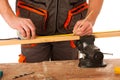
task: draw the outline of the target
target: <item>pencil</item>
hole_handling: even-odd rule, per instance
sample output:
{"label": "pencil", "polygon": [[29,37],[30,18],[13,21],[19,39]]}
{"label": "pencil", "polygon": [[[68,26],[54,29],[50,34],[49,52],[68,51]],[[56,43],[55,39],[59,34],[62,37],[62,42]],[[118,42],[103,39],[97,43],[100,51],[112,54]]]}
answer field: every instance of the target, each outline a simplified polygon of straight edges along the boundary
{"label": "pencil", "polygon": [[[89,17],[93,12],[92,10],[81,23],[79,26],[82,26]],[[73,34],[77,33],[75,32],[74,30]]]}

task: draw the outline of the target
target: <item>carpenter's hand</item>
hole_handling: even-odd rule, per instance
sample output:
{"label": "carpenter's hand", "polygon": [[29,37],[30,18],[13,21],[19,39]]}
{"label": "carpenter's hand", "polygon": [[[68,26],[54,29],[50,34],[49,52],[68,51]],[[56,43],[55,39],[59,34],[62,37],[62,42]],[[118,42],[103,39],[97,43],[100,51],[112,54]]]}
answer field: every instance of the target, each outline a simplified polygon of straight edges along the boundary
{"label": "carpenter's hand", "polygon": [[34,39],[36,35],[35,32],[35,27],[31,20],[29,19],[17,17],[15,17],[9,21],[9,24],[12,28],[17,30],[21,35],[22,36],[27,39]]}
{"label": "carpenter's hand", "polygon": [[82,36],[87,35],[91,35],[93,31],[92,27],[92,23],[88,21],[85,21],[81,26],[81,24],[83,20],[80,20],[79,22],[78,20],[74,27],[73,31],[74,35]]}

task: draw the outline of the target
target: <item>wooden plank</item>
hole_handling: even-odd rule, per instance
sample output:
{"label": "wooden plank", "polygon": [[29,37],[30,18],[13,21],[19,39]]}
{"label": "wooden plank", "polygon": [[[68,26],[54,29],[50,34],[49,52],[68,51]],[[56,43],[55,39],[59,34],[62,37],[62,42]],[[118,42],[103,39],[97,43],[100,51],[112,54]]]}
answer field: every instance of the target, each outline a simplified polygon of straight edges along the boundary
{"label": "wooden plank", "polygon": [[120,35],[120,31],[108,31],[104,32],[94,32],[93,35],[95,35],[96,38],[100,38],[111,37],[119,37]]}
{"label": "wooden plank", "polygon": [[26,63],[20,64],[18,63],[0,64],[0,68],[4,73],[3,78],[0,80],[13,80],[14,76],[22,75],[22,74],[34,72],[34,74],[29,75],[15,79],[16,80],[118,80],[120,79],[120,75],[116,75],[114,72],[114,67],[119,66],[120,66],[120,59],[105,59],[104,62],[108,64],[107,65],[106,67],[94,68],[82,68],[78,67],[79,60],[74,60],[58,61],[48,61],[37,63]]}
{"label": "wooden plank", "polygon": [[[15,39],[13,40],[1,40],[0,42],[0,46],[4,45],[8,45],[23,44],[38,43],[54,42],[61,41],[75,40],[79,40],[80,38],[80,36],[75,36],[72,34],[62,34],[60,35],[45,36],[39,36],[35,39],[27,40],[19,40]],[[106,32],[94,32],[93,35],[97,38],[109,37],[113,37],[120,36],[120,31],[110,31]]]}

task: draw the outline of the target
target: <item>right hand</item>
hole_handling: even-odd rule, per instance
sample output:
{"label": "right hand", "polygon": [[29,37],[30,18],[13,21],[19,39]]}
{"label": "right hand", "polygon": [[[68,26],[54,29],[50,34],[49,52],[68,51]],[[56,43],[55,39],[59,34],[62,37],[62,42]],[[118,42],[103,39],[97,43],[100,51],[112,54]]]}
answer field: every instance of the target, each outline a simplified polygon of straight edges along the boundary
{"label": "right hand", "polygon": [[22,36],[27,39],[34,39],[36,36],[35,31],[35,27],[33,23],[30,19],[22,18],[15,16],[17,17],[15,17],[11,19],[10,18],[8,24],[9,24],[11,28],[16,29],[20,34]]}
{"label": "right hand", "polygon": [[88,21],[85,21],[82,25],[81,23],[85,20],[81,20],[77,21],[77,22],[74,27],[73,30],[74,35],[83,36],[87,35],[91,35],[93,32],[93,27],[92,22]]}

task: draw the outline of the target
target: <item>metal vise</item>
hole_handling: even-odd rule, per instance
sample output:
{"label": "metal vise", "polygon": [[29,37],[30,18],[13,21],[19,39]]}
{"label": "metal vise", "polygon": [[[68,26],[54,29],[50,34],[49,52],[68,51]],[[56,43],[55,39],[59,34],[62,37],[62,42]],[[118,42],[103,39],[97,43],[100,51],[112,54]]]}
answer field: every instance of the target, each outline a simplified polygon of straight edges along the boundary
{"label": "metal vise", "polygon": [[107,65],[103,63],[104,55],[102,54],[105,54],[101,52],[99,48],[94,45],[95,37],[92,35],[87,35],[85,36],[80,37],[80,40],[77,41],[76,44],[77,47],[80,52],[80,54],[81,52],[83,56],[81,56],[83,57],[79,59],[79,67],[93,68],[98,67],[104,67]]}

